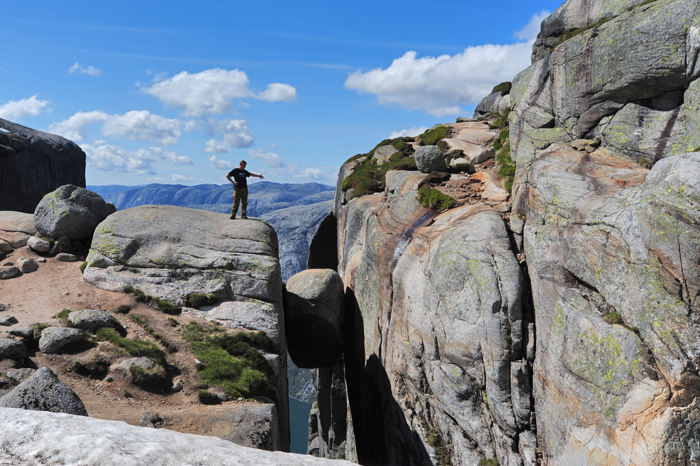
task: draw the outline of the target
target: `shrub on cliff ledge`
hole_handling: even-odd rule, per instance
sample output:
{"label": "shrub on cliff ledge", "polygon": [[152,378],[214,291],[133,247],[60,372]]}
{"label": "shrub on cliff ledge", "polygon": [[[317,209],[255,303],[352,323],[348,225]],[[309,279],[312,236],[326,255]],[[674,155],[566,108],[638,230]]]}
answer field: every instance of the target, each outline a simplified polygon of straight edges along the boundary
{"label": "shrub on cliff ledge", "polygon": [[422,206],[435,210],[446,210],[455,206],[456,202],[453,198],[442,193],[438,189],[424,187],[419,189],[418,194],[418,199]]}

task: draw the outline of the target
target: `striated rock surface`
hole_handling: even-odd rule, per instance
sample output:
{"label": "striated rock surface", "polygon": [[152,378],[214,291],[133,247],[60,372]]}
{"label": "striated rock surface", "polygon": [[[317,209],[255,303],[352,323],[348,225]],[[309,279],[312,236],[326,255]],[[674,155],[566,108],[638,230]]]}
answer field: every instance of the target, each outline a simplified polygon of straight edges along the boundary
{"label": "striated rock surface", "polygon": [[[348,465],[353,464],[343,461],[334,461],[287,453],[261,451],[238,445],[222,439],[181,433],[163,429],[130,426],[122,422],[102,420],[71,415],[40,412],[27,412],[15,409],[0,409],[0,429],[3,433],[0,461],[31,465],[90,464],[111,465],[150,465],[195,464],[204,466],[225,465],[237,466],[252,465],[285,466]],[[95,438],[100,438],[99,443],[95,443]]]}
{"label": "striated rock surface", "polygon": [[29,128],[0,118],[0,127],[6,131],[0,131],[0,160],[2,160],[2,169],[0,173],[0,210],[33,213],[37,205],[44,195],[62,185],[69,184],[85,187],[86,154],[76,144],[61,137]]}
{"label": "striated rock surface", "polygon": [[217,300],[216,304],[195,309],[187,308],[184,312],[189,316],[214,320],[230,328],[265,331],[274,346],[269,361],[275,372],[280,400],[276,404],[282,450],[289,446],[286,363],[286,345],[282,307],[282,286],[276,233],[269,225],[260,220],[232,221],[224,214],[171,206],[142,206],[113,213],[97,227],[84,273],[85,280],[100,288],[112,291],[121,291],[128,285],[180,307],[188,304],[188,296],[193,293],[213,294]]}

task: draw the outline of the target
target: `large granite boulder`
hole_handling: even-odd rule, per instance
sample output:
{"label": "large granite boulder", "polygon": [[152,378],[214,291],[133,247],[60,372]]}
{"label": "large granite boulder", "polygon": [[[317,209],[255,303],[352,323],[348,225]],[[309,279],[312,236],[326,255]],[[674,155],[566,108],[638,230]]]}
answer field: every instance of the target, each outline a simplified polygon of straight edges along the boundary
{"label": "large granite boulder", "polygon": [[0,170],[0,211],[4,210],[33,213],[37,205],[44,195],[62,185],[71,184],[85,187],[86,154],[76,144],[61,137],[39,131],[1,119],[0,120],[0,155],[2,162],[2,170]]}
{"label": "large granite boulder", "polygon": [[286,366],[286,345],[282,304],[282,285],[276,232],[266,223],[257,219],[244,222],[232,221],[224,214],[172,206],[141,206],[117,212],[109,216],[96,228],[84,273],[85,280],[97,287],[111,291],[122,291],[128,285],[178,306],[186,306],[192,293],[214,294],[219,302],[215,304],[185,311],[189,316],[213,320],[232,328],[265,332],[274,345],[271,364],[275,367],[280,401],[276,404],[283,449],[289,443]]}
{"label": "large granite boulder", "polygon": [[446,166],[445,158],[440,149],[436,146],[429,145],[431,146],[421,146],[416,149],[415,156],[416,163],[418,170],[424,173],[430,173],[434,171],[446,171],[447,167]]}
{"label": "large granite boulder", "polygon": [[3,245],[0,251],[7,252],[13,248],[17,248],[25,246],[28,240],[35,235],[37,231],[34,225],[34,219],[33,214],[11,211],[0,211],[0,242],[11,245],[10,249]]}
{"label": "large granite boulder", "polygon": [[310,269],[296,274],[288,280],[284,297],[285,319],[289,354],[297,367],[304,368],[332,367],[342,353],[344,341],[343,329],[345,305],[344,284],[337,272],[329,269]]}
{"label": "large granite boulder", "polygon": [[510,94],[503,95],[502,91],[498,91],[490,94],[477,104],[473,117],[475,119],[481,118],[493,113],[501,113],[511,106]]}
{"label": "large granite boulder", "polygon": [[96,226],[108,216],[117,210],[114,206],[105,202],[101,196],[89,190],[72,185],[64,185],[44,196],[34,212],[34,223],[37,229],[42,235],[52,238],[58,238],[65,235],[72,240],[81,240],[91,237]]}
{"label": "large granite boulder", "polygon": [[82,416],[88,416],[86,409],[79,397],[69,387],[62,383],[54,373],[47,367],[42,367],[21,383],[9,393],[0,399],[0,408],[14,408],[37,411],[47,411],[55,413],[64,413]]}
{"label": "large granite boulder", "polygon": [[264,451],[243,446],[218,438],[180,433],[165,429],[132,426],[122,422],[43,412],[30,412],[14,409],[0,409],[0,430],[3,434],[3,447],[0,451],[0,461],[12,464],[99,464],[104,466],[195,464],[203,466],[227,465],[234,466],[264,465],[269,466],[349,466],[353,464],[346,461],[335,461],[288,453]]}

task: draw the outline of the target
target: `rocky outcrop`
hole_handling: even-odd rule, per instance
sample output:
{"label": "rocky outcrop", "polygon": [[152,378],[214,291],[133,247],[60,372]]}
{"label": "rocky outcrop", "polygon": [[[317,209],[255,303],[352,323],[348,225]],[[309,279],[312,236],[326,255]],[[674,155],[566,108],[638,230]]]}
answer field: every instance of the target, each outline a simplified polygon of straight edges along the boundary
{"label": "rocky outcrop", "polygon": [[0,158],[2,162],[2,170],[0,170],[0,210],[33,213],[37,205],[44,195],[62,185],[70,184],[85,187],[86,154],[76,144],[61,137],[39,131],[0,119]]}
{"label": "rocky outcrop", "polygon": [[84,273],[85,280],[103,289],[121,292],[127,285],[175,306],[187,306],[191,293],[213,294],[217,303],[196,309],[186,308],[185,315],[216,321],[231,328],[266,332],[274,347],[267,358],[275,373],[280,400],[276,404],[281,442],[280,449],[287,449],[289,444],[286,363],[286,345],[282,307],[282,284],[278,254],[277,235],[269,225],[259,220],[230,221],[227,215],[199,210],[170,206],[143,206],[116,212],[111,215],[97,227]]}
{"label": "rocky outcrop", "polygon": [[507,89],[495,91],[487,96],[476,106],[474,116],[473,114],[473,119],[477,119],[485,117],[490,114],[495,113],[501,113],[511,107],[511,99],[509,93],[511,88],[507,86]]}
{"label": "rocky outcrop", "polygon": [[345,299],[343,281],[335,271],[328,269],[309,269],[295,275],[288,280],[284,296],[285,319],[289,353],[296,366],[302,368],[332,367],[343,352],[344,344]]}
{"label": "rocky outcrop", "polygon": [[88,414],[81,400],[69,387],[62,383],[49,367],[42,367],[21,383],[9,393],[0,399],[0,408],[17,408],[25,410],[42,411],[48,411],[54,413],[64,413],[82,416],[87,416]]}
{"label": "rocky outcrop", "polygon": [[[234,466],[254,465],[291,466],[352,465],[347,462],[329,460],[287,453],[262,451],[238,445],[222,439],[181,433],[169,430],[130,426],[122,422],[43,412],[30,412],[14,409],[0,409],[0,430],[3,434],[0,462],[6,462],[31,465],[50,464],[150,465],[195,464],[204,466],[224,464]],[[95,438],[100,440],[97,444]]]}
{"label": "rocky outcrop", "polygon": [[114,206],[105,202],[99,195],[89,190],[72,185],[64,185],[44,196],[37,206],[34,215],[34,223],[38,232],[48,238],[58,238],[65,235],[70,240],[83,240],[92,236],[96,226],[108,216],[117,210]]}

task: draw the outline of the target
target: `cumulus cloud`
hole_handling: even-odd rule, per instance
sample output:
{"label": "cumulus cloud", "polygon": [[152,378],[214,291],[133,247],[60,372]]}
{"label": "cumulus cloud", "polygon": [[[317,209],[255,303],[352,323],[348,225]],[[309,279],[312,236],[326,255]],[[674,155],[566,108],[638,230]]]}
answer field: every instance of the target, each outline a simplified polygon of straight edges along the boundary
{"label": "cumulus cloud", "polygon": [[417,57],[416,51],[408,51],[402,57],[395,59],[387,69],[379,68],[365,72],[359,70],[351,74],[345,82],[345,87],[359,93],[376,95],[379,103],[385,106],[396,106],[410,110],[421,109],[434,116],[454,115],[462,112],[461,105],[477,103],[490,92],[494,85],[504,81],[509,81],[520,71],[530,65],[531,49],[536,33],[532,36],[533,26],[546,11],[535,15],[524,29],[517,33],[518,37],[523,37],[528,41],[507,45],[490,44],[468,47],[463,52],[453,56],[443,55],[436,57]]}
{"label": "cumulus cloud", "polygon": [[237,70],[225,70],[217,68],[191,74],[184,71],[170,78],[161,80],[150,87],[142,87],[142,92],[155,96],[169,107],[181,110],[187,116],[202,116],[210,114],[221,114],[231,110],[233,99],[255,98],[270,101],[282,101],[289,102],[296,99],[296,89],[290,85],[278,83],[270,84],[264,92],[255,92],[249,88],[249,79],[245,72]]}
{"label": "cumulus cloud", "polygon": [[392,139],[400,137],[414,137],[420,135],[430,128],[422,125],[421,127],[413,127],[399,131],[394,131],[389,135],[389,139]]}
{"label": "cumulus cloud", "polygon": [[210,122],[209,133],[212,135],[222,135],[221,141],[213,138],[206,142],[205,152],[212,153],[227,153],[233,148],[243,148],[250,147],[255,140],[252,131],[244,120],[235,120],[228,119],[215,122]]}
{"label": "cumulus cloud", "polygon": [[273,83],[268,86],[266,90],[258,94],[257,97],[261,100],[272,102],[280,101],[289,102],[295,101],[297,97],[296,89],[290,85],[279,83]]}
{"label": "cumulus cloud", "polygon": [[337,172],[332,173],[328,173],[318,168],[312,168],[307,168],[300,171],[293,176],[296,178],[310,179],[317,180],[332,180],[337,178]]}
{"label": "cumulus cloud", "polygon": [[542,10],[541,12],[534,15],[530,20],[527,25],[520,30],[515,32],[514,35],[518,40],[523,41],[531,42],[531,43],[535,41],[540,31],[542,21],[552,13],[546,10]]}
{"label": "cumulus cloud", "polygon": [[231,162],[226,160],[220,159],[217,158],[215,154],[209,158],[209,160],[214,167],[218,169],[225,170],[229,170],[233,169],[235,165]]}
{"label": "cumulus cloud", "polygon": [[153,166],[154,160],[149,151],[141,148],[137,151],[132,151],[116,146],[108,144],[106,141],[98,140],[91,144],[84,144],[80,146],[85,152],[87,157],[87,166],[115,174],[132,175],[156,175]]}
{"label": "cumulus cloud", "polygon": [[105,136],[134,141],[156,141],[168,146],[176,144],[181,136],[181,122],[176,119],[169,119],[152,114],[145,110],[128,112],[122,115],[110,115],[102,111],[78,112],[67,119],[49,126],[49,131],[55,133],[72,140],[81,141],[85,139],[85,132],[88,126],[98,123],[102,123],[101,134]]}
{"label": "cumulus cloud", "polygon": [[194,183],[203,180],[198,180],[194,178],[178,174],[172,174],[171,176],[171,180],[176,183]]}
{"label": "cumulus cloud", "polygon": [[36,94],[31,97],[17,101],[10,101],[0,106],[0,118],[1,118],[13,121],[19,121],[28,116],[37,116],[41,114],[50,102],[49,100],[40,100],[37,98],[38,94]]}
{"label": "cumulus cloud", "polygon": [[248,149],[248,155],[253,159],[261,161],[266,168],[255,171],[275,176],[280,175],[287,175],[295,178],[299,178],[321,180],[327,180],[334,179],[337,175],[337,170],[332,173],[328,173],[319,168],[312,167],[310,168],[300,169],[298,165],[294,163],[289,163],[276,153],[265,149]]}
{"label": "cumulus cloud", "polygon": [[76,72],[80,72],[80,73],[89,75],[94,77],[99,75],[103,72],[101,70],[93,66],[84,67],[77,62],[68,70],[68,74],[72,74]]}
{"label": "cumulus cloud", "polygon": [[170,151],[166,151],[160,147],[154,146],[149,149],[156,155],[158,159],[166,161],[173,165],[191,165],[195,163],[192,159],[186,156],[180,156],[175,152]]}

